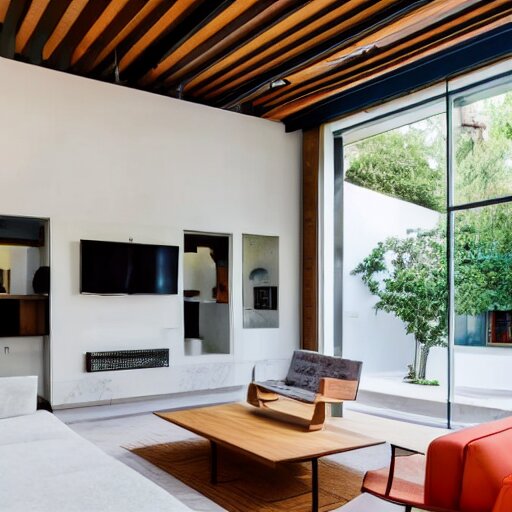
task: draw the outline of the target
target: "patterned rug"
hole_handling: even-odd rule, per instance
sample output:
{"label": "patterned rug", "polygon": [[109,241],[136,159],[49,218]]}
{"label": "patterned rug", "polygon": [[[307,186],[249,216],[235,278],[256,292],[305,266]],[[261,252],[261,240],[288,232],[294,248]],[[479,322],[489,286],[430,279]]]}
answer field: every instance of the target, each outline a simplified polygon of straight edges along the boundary
{"label": "patterned rug", "polygon": [[[139,447],[127,449],[152,463],[201,493],[222,507],[231,512],[309,512],[311,508],[311,463],[289,463],[272,468],[243,456],[219,447],[218,452],[218,484],[214,485],[210,483],[209,443],[205,440],[192,439],[178,442]],[[360,493],[362,475],[327,459],[319,459],[319,511],[324,512],[330,511],[351,500]]]}

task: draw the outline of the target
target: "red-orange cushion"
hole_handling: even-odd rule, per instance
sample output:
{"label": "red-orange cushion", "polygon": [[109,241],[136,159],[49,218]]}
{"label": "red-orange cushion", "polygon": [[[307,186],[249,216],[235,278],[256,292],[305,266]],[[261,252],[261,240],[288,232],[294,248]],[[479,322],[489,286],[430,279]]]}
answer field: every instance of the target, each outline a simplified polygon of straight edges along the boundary
{"label": "red-orange cushion", "polygon": [[499,495],[491,512],[508,512],[512,511],[512,474],[504,478],[502,485]]}
{"label": "red-orange cushion", "polygon": [[512,428],[512,416],[503,419],[468,428],[448,434],[434,440],[429,446],[427,454],[427,460],[425,480],[425,504],[432,505],[450,510],[458,510],[464,469],[466,450],[467,445],[471,442]]}
{"label": "red-orange cushion", "polygon": [[501,488],[504,478],[512,472],[512,430],[507,430],[477,440],[468,444],[464,469],[460,502],[460,509],[464,512],[491,512]]}

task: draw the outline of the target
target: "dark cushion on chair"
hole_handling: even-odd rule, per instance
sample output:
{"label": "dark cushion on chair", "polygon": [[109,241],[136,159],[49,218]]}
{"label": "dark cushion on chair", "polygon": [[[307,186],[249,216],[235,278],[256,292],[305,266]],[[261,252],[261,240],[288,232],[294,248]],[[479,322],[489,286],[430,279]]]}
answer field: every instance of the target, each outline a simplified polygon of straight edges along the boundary
{"label": "dark cushion on chair", "polygon": [[283,381],[272,380],[268,380],[263,382],[256,382],[255,384],[265,389],[286,397],[304,402],[311,403],[315,403],[316,393],[311,391],[300,388],[299,387],[289,386]]}
{"label": "dark cushion on chair", "polygon": [[359,380],[362,366],[361,362],[333,356],[328,356],[311,351],[301,350],[294,351],[294,353],[285,383],[288,386],[301,388],[315,393],[319,391],[320,378],[328,377],[345,380]]}

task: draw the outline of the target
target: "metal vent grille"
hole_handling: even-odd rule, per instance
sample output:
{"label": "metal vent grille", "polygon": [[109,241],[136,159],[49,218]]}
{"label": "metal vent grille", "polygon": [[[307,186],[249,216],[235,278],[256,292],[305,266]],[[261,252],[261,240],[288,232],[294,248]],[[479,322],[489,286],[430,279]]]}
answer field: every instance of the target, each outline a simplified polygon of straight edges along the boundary
{"label": "metal vent grille", "polygon": [[109,371],[150,368],[165,367],[169,367],[169,349],[145,349],[141,350],[129,350],[98,352],[86,352],[86,366],[87,372]]}

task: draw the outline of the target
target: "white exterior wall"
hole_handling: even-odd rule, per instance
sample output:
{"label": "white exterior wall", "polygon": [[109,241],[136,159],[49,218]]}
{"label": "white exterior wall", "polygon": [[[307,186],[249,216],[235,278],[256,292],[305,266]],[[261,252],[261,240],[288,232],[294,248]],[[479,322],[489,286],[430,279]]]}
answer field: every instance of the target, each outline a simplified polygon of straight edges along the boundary
{"label": "white exterior wall", "polygon": [[[392,314],[380,311],[376,314],[373,308],[376,299],[358,277],[349,274],[380,241],[391,236],[404,237],[408,228],[431,229],[437,224],[439,216],[436,212],[350,184],[345,182],[344,195],[345,213],[344,254],[344,356],[364,361],[363,371],[367,373],[399,372],[404,375],[414,356],[414,340],[412,335],[406,335],[402,321]],[[512,381],[510,370],[512,351],[509,347],[470,347],[456,346],[454,350],[454,378],[455,392],[459,388],[479,388],[491,390],[512,390]],[[447,385],[447,348],[436,347],[430,350],[426,375],[427,379],[436,379],[443,385]]]}
{"label": "white exterior wall", "polygon": [[[3,190],[0,214],[50,218],[52,286],[51,293],[51,354],[53,405],[61,405],[225,387],[248,383],[254,361],[288,358],[299,343],[300,247],[300,133],[286,134],[280,124],[98,82],[11,61],[0,59],[0,109],[3,121],[0,130],[0,169]],[[232,234],[232,354],[186,358],[183,354],[182,247],[184,230]],[[79,239],[84,238],[125,241],[131,236],[135,242],[180,245],[179,294],[174,296],[135,296],[115,297],[79,295]],[[280,327],[276,329],[242,329],[242,233],[280,236]],[[96,373],[86,374],[84,352],[101,350],[170,347],[171,368]],[[28,373],[32,359],[41,355],[36,347],[24,357]],[[17,340],[0,340],[13,347]]]}
{"label": "white exterior wall", "polygon": [[349,274],[371,251],[378,243],[389,237],[405,237],[407,229],[414,228],[430,229],[437,225],[439,214],[431,210],[348,183],[344,183],[344,218],[343,285],[344,289],[343,308],[343,353],[345,357],[364,361],[363,369],[364,373],[399,371],[405,374],[414,357],[414,337],[405,333],[404,324],[395,315],[381,311],[377,313],[373,308],[377,300],[369,291],[358,275]]}

